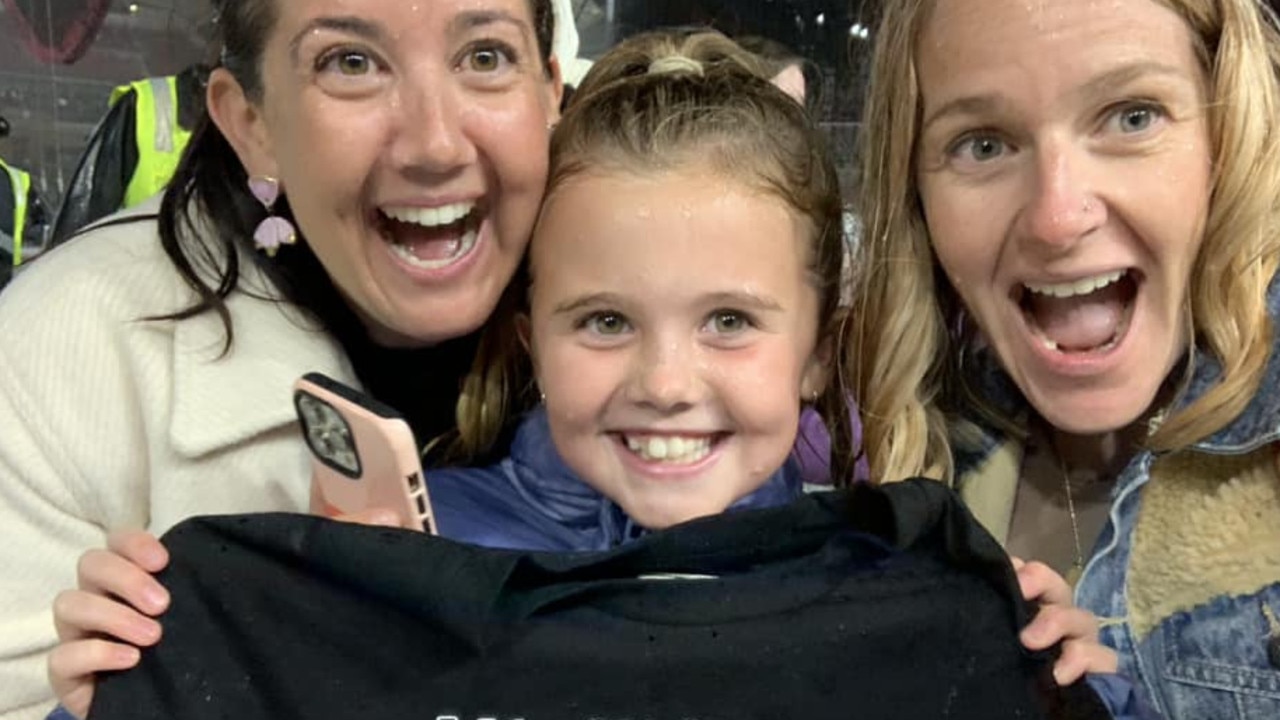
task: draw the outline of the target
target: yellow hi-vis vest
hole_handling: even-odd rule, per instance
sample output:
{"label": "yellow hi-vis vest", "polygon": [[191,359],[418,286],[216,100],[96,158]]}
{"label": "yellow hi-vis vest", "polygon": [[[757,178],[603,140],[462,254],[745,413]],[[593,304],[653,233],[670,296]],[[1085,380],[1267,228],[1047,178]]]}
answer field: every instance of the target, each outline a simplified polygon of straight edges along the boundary
{"label": "yellow hi-vis vest", "polygon": [[22,262],[22,244],[28,207],[27,203],[31,182],[29,174],[24,171],[9,166],[4,161],[0,159],[0,168],[4,169],[14,197],[13,238],[13,246],[10,250],[15,268]]}
{"label": "yellow hi-vis vest", "polygon": [[183,150],[190,138],[190,132],[178,124],[178,101],[176,77],[169,76],[140,80],[114,89],[110,99],[111,106],[131,90],[136,93],[135,140],[138,153],[138,163],[126,189],[123,207],[132,206],[156,194],[166,186],[176,170]]}

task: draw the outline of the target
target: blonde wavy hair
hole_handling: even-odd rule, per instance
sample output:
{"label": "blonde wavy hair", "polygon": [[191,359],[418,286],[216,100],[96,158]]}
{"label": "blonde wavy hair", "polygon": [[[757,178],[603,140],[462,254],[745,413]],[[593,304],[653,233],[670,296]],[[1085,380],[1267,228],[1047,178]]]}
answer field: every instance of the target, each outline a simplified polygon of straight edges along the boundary
{"label": "blonde wavy hair", "polygon": [[[960,365],[973,349],[960,302],[941,271],[932,250],[915,181],[915,153],[922,118],[915,59],[918,40],[936,0],[895,0],[883,9],[862,130],[862,191],[860,209],[865,231],[857,252],[854,302],[842,344],[842,365],[863,413],[863,438],[873,477],[891,480],[920,475],[952,481],[954,470],[947,420],[952,411],[969,408],[999,422],[998,414],[969,391]],[[1210,435],[1239,415],[1258,390],[1270,351],[1273,328],[1265,304],[1266,291],[1280,261],[1280,42],[1274,14],[1258,0],[1154,0],[1176,11],[1191,29],[1210,85],[1209,120],[1214,171],[1210,208],[1202,246],[1193,265],[1187,299],[1193,342],[1222,363],[1220,381],[1196,401],[1165,418],[1146,443],[1152,450],[1178,450]]]}
{"label": "blonde wavy hair", "polygon": [[[842,203],[835,169],[822,138],[803,107],[769,82],[770,69],[762,60],[719,33],[667,31],[633,36],[605,54],[587,74],[552,136],[547,199],[569,180],[587,173],[636,173],[665,172],[693,166],[705,168],[783,202],[812,227],[809,277],[819,295],[818,338],[833,338],[839,325],[837,317],[843,255]],[[513,282],[487,328],[458,407],[458,446],[463,457],[474,457],[492,447],[506,421],[535,401],[530,365],[515,328],[518,316],[525,311],[528,287],[536,280],[537,268],[526,266]],[[814,401],[831,431],[835,477],[853,477],[849,412],[835,381]]]}

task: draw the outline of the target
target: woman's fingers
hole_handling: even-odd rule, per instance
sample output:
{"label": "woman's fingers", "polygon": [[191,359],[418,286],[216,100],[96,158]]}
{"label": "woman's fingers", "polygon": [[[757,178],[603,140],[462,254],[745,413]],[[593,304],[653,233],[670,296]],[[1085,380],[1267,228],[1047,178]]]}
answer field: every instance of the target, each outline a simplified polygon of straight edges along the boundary
{"label": "woman's fingers", "polygon": [[79,589],[94,594],[116,597],[147,615],[159,615],[169,606],[169,593],[147,570],[125,557],[110,550],[95,549],[87,551],[81,556],[77,569]]}
{"label": "woman's fingers", "polygon": [[80,590],[63,591],[55,598],[53,610],[56,629],[60,640],[65,642],[89,637],[106,636],[132,645],[149,646],[159,641],[162,632],[160,622],[115,599]]}
{"label": "woman's fingers", "polygon": [[1024,646],[1032,650],[1043,650],[1060,641],[1079,640],[1096,643],[1098,636],[1098,623],[1093,614],[1085,610],[1073,606],[1043,605],[1029,624],[1024,628],[1020,636]]}
{"label": "woman's fingers", "polygon": [[1024,646],[1032,650],[1043,650],[1061,642],[1061,651],[1053,669],[1055,680],[1061,685],[1071,684],[1088,673],[1115,673],[1118,668],[1118,655],[1100,643],[1098,622],[1093,614],[1074,605],[1070,586],[1063,577],[1043,563],[1011,558],[1024,598],[1040,605],[1038,613],[1021,633],[1020,638]]}
{"label": "woman's fingers", "polygon": [[82,718],[86,716],[94,693],[96,672],[122,670],[135,666],[141,657],[137,647],[100,639],[86,639],[57,645],[48,656],[47,672],[50,685],[63,706],[74,715]]}
{"label": "woman's fingers", "polygon": [[157,537],[143,530],[123,530],[112,532],[108,537],[107,549],[117,554],[150,573],[157,573],[168,564],[169,557],[166,549]]}
{"label": "woman's fingers", "polygon": [[1054,665],[1053,672],[1055,680],[1059,685],[1068,685],[1078,680],[1088,673],[1114,673],[1118,671],[1118,656],[1115,651],[1094,641],[1068,640],[1063,643],[1061,653]]}
{"label": "woman's fingers", "polygon": [[1047,565],[1038,561],[1024,562],[1016,558],[1012,558],[1022,593],[1025,599],[1047,605],[1069,605],[1073,603],[1071,587],[1064,578]]}

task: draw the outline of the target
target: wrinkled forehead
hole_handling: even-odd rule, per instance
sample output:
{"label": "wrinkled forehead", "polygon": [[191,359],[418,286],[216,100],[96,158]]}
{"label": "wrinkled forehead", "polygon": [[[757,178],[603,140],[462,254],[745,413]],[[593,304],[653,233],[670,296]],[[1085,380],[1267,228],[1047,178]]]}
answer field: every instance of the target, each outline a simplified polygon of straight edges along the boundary
{"label": "wrinkled forehead", "polygon": [[399,36],[410,37],[417,46],[424,50],[430,50],[453,37],[488,28],[505,28],[517,30],[531,39],[537,37],[532,0],[434,0],[419,2],[398,0],[276,0],[276,29],[271,42],[297,43],[298,34],[330,26],[358,31],[361,35],[368,31],[378,31],[392,37]]}

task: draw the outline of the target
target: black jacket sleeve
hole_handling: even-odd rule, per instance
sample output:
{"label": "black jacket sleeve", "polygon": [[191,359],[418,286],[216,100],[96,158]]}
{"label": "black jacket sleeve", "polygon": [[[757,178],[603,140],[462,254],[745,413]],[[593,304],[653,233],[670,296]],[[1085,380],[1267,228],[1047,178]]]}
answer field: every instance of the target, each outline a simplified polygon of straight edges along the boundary
{"label": "black jacket sleeve", "polygon": [[119,99],[110,109],[94,130],[54,220],[49,238],[49,246],[59,244],[89,224],[117,210],[122,206],[126,190],[138,164],[138,153],[135,142],[136,112],[136,93],[131,91]]}

